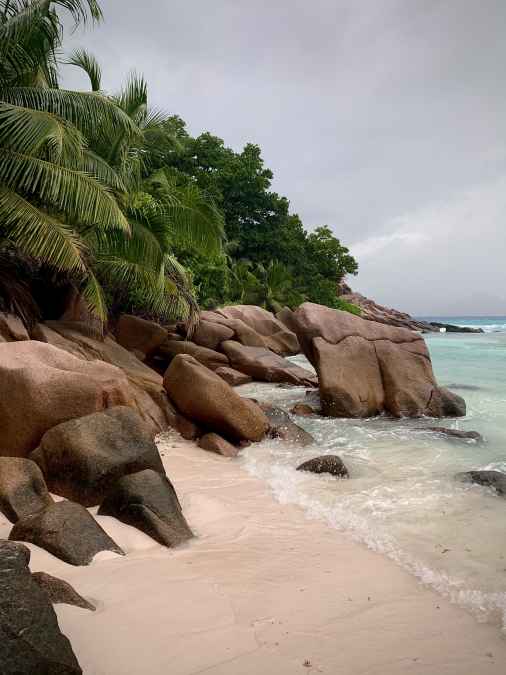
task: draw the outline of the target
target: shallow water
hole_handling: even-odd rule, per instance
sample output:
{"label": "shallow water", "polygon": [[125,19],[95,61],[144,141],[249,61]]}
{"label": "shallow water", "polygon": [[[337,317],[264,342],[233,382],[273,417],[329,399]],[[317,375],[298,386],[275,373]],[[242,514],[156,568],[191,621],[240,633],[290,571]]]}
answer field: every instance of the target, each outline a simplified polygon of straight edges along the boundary
{"label": "shallow water", "polygon": [[[483,335],[431,334],[427,340],[438,380],[466,398],[469,415],[458,420],[397,420],[384,417],[359,421],[299,417],[294,420],[315,436],[316,445],[302,449],[276,440],[250,446],[243,454],[243,462],[248,471],[267,480],[279,501],[301,504],[309,516],[323,518],[331,525],[390,557],[445,595],[474,611],[480,619],[506,624],[506,501],[487,488],[460,483],[454,480],[456,472],[482,468],[506,470],[506,333],[490,332]],[[301,462],[319,454],[340,454],[351,472],[350,481],[301,473],[294,470]],[[305,388],[281,388],[276,385],[256,383],[241,387],[241,393],[274,403],[287,410],[305,398]],[[486,438],[483,444],[450,439],[422,429],[436,424],[466,430],[477,430]],[[297,356],[295,362],[310,368],[303,357]]]}

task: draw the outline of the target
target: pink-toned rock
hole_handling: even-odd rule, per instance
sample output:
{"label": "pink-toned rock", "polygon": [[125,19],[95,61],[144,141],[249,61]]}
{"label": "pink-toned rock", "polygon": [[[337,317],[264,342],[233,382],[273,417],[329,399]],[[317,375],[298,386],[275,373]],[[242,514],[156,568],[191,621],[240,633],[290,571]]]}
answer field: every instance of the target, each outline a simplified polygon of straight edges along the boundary
{"label": "pink-toned rock", "polygon": [[217,434],[215,433],[208,433],[200,438],[198,445],[201,448],[214,453],[227,457],[236,457],[240,449],[233,445]]}
{"label": "pink-toned rock", "polygon": [[250,376],[256,380],[285,383],[301,386],[319,386],[315,375],[267,349],[258,347],[250,347],[242,345],[235,341],[227,341],[222,344],[222,349],[228,357],[233,368]]}
{"label": "pink-toned rock", "polygon": [[252,377],[230,367],[221,367],[216,369],[216,374],[218,375],[230,385],[233,386],[239,386],[248,383],[252,381]]}
{"label": "pink-toned rock", "polygon": [[158,354],[166,358],[169,362],[176,356],[180,354],[186,354],[191,356],[199,362],[211,370],[215,370],[220,367],[229,365],[229,360],[225,354],[195,344],[189,341],[166,341],[158,350]]}
{"label": "pink-toned rock", "polygon": [[264,437],[269,427],[268,421],[264,413],[256,406],[242,398],[221,378],[190,356],[181,354],[174,358],[164,377],[164,385],[171,400],[183,415],[209,431],[215,431],[232,440],[242,440],[259,441]]}
{"label": "pink-toned rock", "polygon": [[234,331],[226,326],[213,322],[208,321],[201,319],[191,338],[194,343],[200,346],[213,350],[217,350],[222,342],[226,340],[232,339],[234,335]]}
{"label": "pink-toned rock", "polygon": [[138,350],[149,356],[163,343],[166,341],[168,333],[166,329],[154,322],[130,315],[122,315],[119,319],[116,329],[116,337],[119,344],[128,350]]}
{"label": "pink-toned rock", "polygon": [[151,427],[153,435],[173,425],[174,413],[170,406],[164,389],[162,376],[143,363],[133,354],[124,348],[109,336],[101,339],[82,322],[49,321],[43,324],[37,324],[31,334],[33,339],[55,346],[85,361],[95,362],[99,360],[118,367],[122,370],[127,379],[131,389],[133,400],[132,405]]}
{"label": "pink-toned rock", "polygon": [[35,341],[25,341],[0,344],[0,418],[2,422],[0,433],[0,455],[26,457],[39,443],[44,433],[61,422],[118,405],[134,406],[133,393],[125,375],[120,369],[99,361],[91,362],[85,361],[53,346]]}
{"label": "pink-toned rock", "polygon": [[407,416],[412,417],[427,415],[436,416],[465,414],[465,402],[458,396],[438,387],[434,377],[429,353],[421,335],[405,328],[394,327],[362,319],[349,313],[331,309],[311,303],[305,303],[293,314],[299,339],[305,354],[317,370],[323,414],[338,417],[367,417],[386,412],[397,417]]}
{"label": "pink-toned rock", "polygon": [[252,340],[250,335],[243,329],[241,335],[240,325],[236,324],[236,340],[247,346],[265,347],[281,355],[294,355],[300,353],[300,348],[297,337],[292,331],[287,329],[286,325],[280,321],[270,312],[260,307],[253,305],[235,305],[217,309],[216,313],[228,319],[240,321],[256,333],[257,338]]}

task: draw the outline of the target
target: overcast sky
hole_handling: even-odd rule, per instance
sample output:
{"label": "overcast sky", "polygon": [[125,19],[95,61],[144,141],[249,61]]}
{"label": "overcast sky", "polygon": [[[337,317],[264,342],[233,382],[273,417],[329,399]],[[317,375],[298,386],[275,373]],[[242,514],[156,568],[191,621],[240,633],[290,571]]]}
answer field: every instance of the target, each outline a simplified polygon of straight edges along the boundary
{"label": "overcast sky", "polygon": [[[132,68],[144,73],[149,83],[152,104],[182,116],[194,135],[209,129],[238,151],[247,141],[260,144],[266,163],[275,173],[274,189],[287,196],[308,229],[327,223],[358,258],[361,273],[350,285],[379,302],[419,315],[506,314],[506,81],[506,0],[227,0],[101,0],[106,20],[101,26],[65,39],[65,50],[84,45],[98,57],[104,69],[103,87],[115,91]],[[77,71],[66,69],[64,84],[81,89],[86,84]]]}

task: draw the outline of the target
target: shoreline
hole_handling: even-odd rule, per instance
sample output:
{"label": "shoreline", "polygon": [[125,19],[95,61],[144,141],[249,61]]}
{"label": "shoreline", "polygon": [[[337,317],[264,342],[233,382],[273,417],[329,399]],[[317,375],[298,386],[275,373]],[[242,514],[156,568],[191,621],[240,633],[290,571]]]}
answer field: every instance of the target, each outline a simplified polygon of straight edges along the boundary
{"label": "shoreline", "polygon": [[208,453],[170,433],[159,444],[164,466],[180,497],[183,510],[197,538],[178,549],[163,549],[143,534],[111,518],[97,517],[100,523],[127,552],[127,558],[101,553],[89,567],[75,568],[32,546],[31,569],[62,577],[98,606],[95,613],[64,605],[55,606],[62,631],[68,636],[86,675],[154,675],[165,672],[175,675],[251,675],[260,673],[286,675],[299,672],[356,675],[431,673],[439,675],[502,675],[506,658],[506,641],[495,626],[478,623],[472,615],[425,586],[386,557],[359,544],[320,521],[307,519],[300,507],[276,502],[267,484],[249,474],[239,463]]}

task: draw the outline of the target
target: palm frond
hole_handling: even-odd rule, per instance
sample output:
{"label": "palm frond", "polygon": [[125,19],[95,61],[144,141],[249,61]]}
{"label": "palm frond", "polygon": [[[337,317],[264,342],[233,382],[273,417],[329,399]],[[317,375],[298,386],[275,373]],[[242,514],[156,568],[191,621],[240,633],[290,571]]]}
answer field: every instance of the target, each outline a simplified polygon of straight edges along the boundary
{"label": "palm frond", "polygon": [[21,107],[6,103],[0,102],[0,146],[23,154],[38,155],[43,149],[51,162],[70,161],[77,165],[81,158],[83,148],[86,144],[85,138],[78,129],[65,120],[51,113]]}
{"label": "palm frond", "polygon": [[101,90],[101,82],[102,74],[100,66],[96,58],[84,49],[76,49],[65,63],[69,65],[73,65],[82,69],[89,77],[93,93]]}
{"label": "palm frond", "polygon": [[3,237],[26,255],[45,262],[56,269],[74,272],[85,272],[85,264],[83,259],[84,245],[78,234],[69,226],[39,209],[15,192],[0,184],[0,219]]}
{"label": "palm frond", "polygon": [[94,178],[83,172],[70,169],[31,156],[13,152],[4,148],[0,148],[0,182],[13,190],[34,195],[44,202],[55,207],[80,223],[98,225],[104,228],[115,228],[129,232],[129,224],[112,194]]}
{"label": "palm frond", "polygon": [[139,130],[133,121],[109,98],[97,92],[79,92],[57,89],[47,89],[35,87],[12,87],[0,86],[0,101],[27,108],[50,112],[70,122],[83,132],[89,138],[93,138],[99,128],[104,136],[114,137],[119,131],[127,138],[139,137]]}

